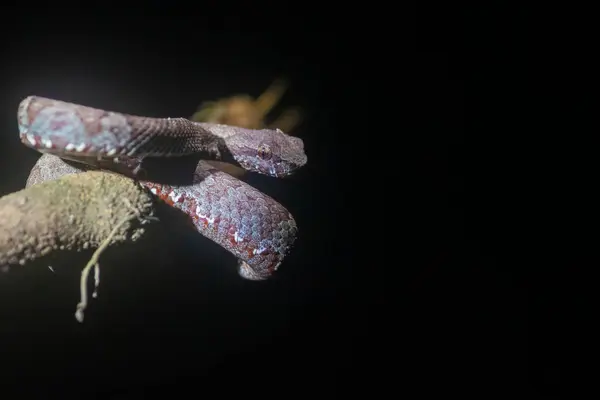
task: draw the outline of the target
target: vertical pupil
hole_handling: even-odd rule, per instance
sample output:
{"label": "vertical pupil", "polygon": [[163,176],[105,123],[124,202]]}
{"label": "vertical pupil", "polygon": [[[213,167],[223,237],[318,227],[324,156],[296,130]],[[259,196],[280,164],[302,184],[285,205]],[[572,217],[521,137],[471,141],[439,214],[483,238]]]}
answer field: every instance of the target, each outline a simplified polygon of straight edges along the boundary
{"label": "vertical pupil", "polygon": [[263,146],[262,145],[259,149],[259,156],[262,158],[266,158],[267,154],[267,149]]}

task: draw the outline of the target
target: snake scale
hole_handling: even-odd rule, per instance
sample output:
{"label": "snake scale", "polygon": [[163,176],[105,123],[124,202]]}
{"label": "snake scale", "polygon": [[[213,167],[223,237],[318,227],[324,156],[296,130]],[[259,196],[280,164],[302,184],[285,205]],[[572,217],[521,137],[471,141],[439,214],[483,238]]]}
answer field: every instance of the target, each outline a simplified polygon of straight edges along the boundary
{"label": "snake scale", "polygon": [[[139,179],[140,183],[170,205],[181,210],[190,217],[199,233],[220,245],[237,257],[239,274],[246,279],[261,280],[268,278],[279,266],[294,244],[298,230],[295,220],[288,210],[272,198],[244,182],[213,167],[203,160],[220,160],[234,163],[249,171],[281,178],[292,174],[307,162],[303,141],[276,129],[254,130],[216,124],[194,122],[184,118],[157,118],[138,116],[104,110],[37,96],[29,96],[20,103],[18,109],[19,132],[22,143],[44,154],[40,160],[50,157],[55,159],[37,164],[36,183],[93,168],[99,168],[135,177],[144,169],[144,162],[150,158],[164,164],[168,158],[197,155],[199,159],[193,170],[181,174],[189,174],[189,182],[170,184],[150,179]],[[77,161],[76,165],[65,163],[62,159]]]}

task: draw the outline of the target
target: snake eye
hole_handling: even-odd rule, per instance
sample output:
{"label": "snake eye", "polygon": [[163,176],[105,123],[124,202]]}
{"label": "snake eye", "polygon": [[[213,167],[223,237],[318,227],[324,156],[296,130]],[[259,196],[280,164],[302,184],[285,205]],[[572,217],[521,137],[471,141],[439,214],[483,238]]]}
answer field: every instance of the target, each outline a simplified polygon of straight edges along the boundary
{"label": "snake eye", "polygon": [[261,159],[266,160],[270,159],[272,154],[271,152],[271,148],[267,145],[265,144],[261,144],[258,148],[257,153],[258,151],[258,155]]}

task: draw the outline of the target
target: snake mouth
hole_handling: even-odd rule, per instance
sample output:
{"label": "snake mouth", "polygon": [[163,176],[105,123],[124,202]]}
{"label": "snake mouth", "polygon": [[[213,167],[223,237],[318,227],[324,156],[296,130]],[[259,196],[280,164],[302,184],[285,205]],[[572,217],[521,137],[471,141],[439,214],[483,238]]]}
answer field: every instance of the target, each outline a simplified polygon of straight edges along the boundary
{"label": "snake mouth", "polygon": [[254,156],[242,155],[233,156],[235,162],[245,169],[254,172],[274,177],[281,178],[288,176],[295,172],[296,169],[294,165],[289,163],[278,157],[274,156],[268,160],[264,160]]}

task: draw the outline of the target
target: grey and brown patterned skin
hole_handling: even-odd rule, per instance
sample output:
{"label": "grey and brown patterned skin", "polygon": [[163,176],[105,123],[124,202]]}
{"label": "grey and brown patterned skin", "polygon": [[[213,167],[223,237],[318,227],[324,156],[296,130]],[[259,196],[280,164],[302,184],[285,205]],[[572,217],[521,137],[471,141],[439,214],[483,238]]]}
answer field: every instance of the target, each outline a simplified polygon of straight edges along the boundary
{"label": "grey and brown patterned skin", "polygon": [[[98,166],[120,172],[117,166],[122,167],[123,163],[114,164],[115,156],[123,159],[149,156],[176,156],[201,153],[206,159],[224,159],[223,154],[229,154],[243,167],[249,170],[277,177],[287,176],[306,163],[302,140],[275,130],[250,130],[219,125],[193,123],[184,119],[162,119],[131,116],[38,97],[27,97],[19,106],[18,116],[21,139],[26,145],[44,153],[32,171],[27,186]],[[293,246],[298,231],[295,220],[288,210],[270,197],[247,184],[200,160],[191,178],[191,184],[173,185],[145,180],[139,181],[161,199],[186,213],[191,219],[199,232],[228,250],[238,258],[238,271],[243,278],[254,280],[266,279],[277,269]],[[85,163],[80,167],[64,162],[59,156]]]}
{"label": "grey and brown patterned skin", "polygon": [[192,122],[184,118],[151,118],[118,113],[36,96],[29,96],[20,103],[18,110],[18,118],[21,141],[27,146],[37,150],[81,161],[88,157],[112,160],[125,157],[142,158],[148,156],[174,157],[195,154],[201,154],[207,159],[235,162],[250,171],[277,177],[286,177],[307,163],[303,141],[276,129],[253,130],[217,124]]}

